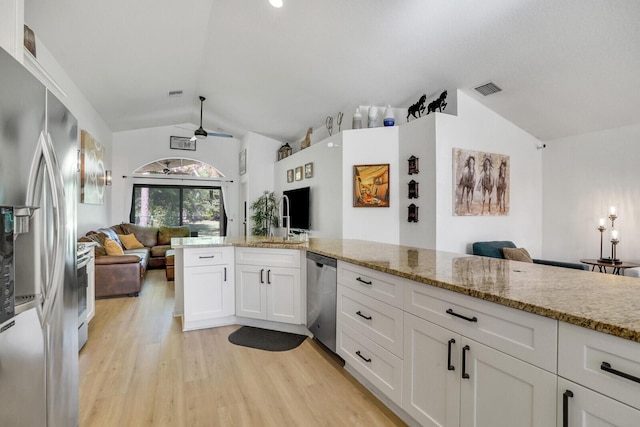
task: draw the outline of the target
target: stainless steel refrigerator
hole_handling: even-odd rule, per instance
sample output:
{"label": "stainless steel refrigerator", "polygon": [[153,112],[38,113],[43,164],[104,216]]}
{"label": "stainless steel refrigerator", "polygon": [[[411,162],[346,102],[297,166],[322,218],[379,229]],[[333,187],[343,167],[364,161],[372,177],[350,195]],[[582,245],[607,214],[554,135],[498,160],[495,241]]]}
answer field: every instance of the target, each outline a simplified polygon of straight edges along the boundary
{"label": "stainless steel refrigerator", "polygon": [[2,284],[0,327],[0,426],[34,426],[65,427],[78,425],[78,323],[76,263],[76,211],[78,180],[78,122],[62,103],[26,69],[0,48],[0,206],[4,207],[1,238]]}

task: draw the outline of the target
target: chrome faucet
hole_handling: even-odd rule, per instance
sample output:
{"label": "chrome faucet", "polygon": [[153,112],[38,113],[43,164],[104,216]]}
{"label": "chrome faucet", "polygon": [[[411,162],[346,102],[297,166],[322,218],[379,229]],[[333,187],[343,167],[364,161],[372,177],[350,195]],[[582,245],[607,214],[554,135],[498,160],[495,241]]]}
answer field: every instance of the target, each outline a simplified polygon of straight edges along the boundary
{"label": "chrome faucet", "polygon": [[[286,232],[283,240],[290,240],[291,237],[290,232],[290,203],[289,199],[287,195],[283,195],[280,201],[279,211],[280,215],[280,226],[285,228],[285,218],[286,220]],[[286,207],[287,215],[284,215],[284,211],[283,209],[285,200],[286,202]]]}

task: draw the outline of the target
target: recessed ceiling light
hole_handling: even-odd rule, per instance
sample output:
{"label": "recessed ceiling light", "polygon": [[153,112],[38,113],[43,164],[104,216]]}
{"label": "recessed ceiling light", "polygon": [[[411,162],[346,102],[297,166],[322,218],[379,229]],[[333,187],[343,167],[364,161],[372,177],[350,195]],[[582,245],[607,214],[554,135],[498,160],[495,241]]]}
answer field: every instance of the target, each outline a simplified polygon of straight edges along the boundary
{"label": "recessed ceiling light", "polygon": [[281,8],[283,5],[283,0],[269,0],[269,2],[273,7],[277,8]]}

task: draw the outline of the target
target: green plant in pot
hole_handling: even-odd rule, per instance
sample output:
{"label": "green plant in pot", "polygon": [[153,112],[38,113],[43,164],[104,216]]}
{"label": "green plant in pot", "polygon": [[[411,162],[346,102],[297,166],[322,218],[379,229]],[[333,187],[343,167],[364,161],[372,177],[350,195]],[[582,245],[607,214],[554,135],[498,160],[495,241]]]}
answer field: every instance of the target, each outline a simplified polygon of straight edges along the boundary
{"label": "green plant in pot", "polygon": [[255,236],[270,236],[272,229],[278,227],[278,206],[274,192],[265,191],[260,197],[253,202],[250,206],[252,213],[251,218],[252,224],[251,234]]}

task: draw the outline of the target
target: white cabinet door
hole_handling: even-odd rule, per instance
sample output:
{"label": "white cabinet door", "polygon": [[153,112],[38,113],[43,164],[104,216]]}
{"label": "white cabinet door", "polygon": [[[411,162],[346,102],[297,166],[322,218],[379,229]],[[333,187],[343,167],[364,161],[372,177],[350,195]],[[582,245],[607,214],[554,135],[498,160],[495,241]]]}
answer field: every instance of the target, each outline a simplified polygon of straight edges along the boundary
{"label": "white cabinet door", "polygon": [[299,269],[285,268],[275,268],[266,268],[267,308],[267,320],[275,321],[294,324],[301,324],[301,278]]}
{"label": "white cabinet door", "polygon": [[236,316],[266,320],[267,316],[267,303],[266,268],[261,266],[245,265],[236,265]]}
{"label": "white cabinet door", "polygon": [[95,249],[93,246],[91,249],[91,261],[87,265],[86,269],[87,273],[87,282],[88,280],[87,289],[87,324],[91,321],[95,315]]}
{"label": "white cabinet door", "polygon": [[557,408],[558,407],[557,427],[637,427],[640,423],[640,411],[560,377],[558,381]]}
{"label": "white cabinet door", "polygon": [[459,335],[405,312],[404,323],[404,379],[403,402],[402,407],[423,426],[434,427],[455,427],[459,426],[460,384],[461,369],[460,358],[461,339]]}
{"label": "white cabinet door", "polygon": [[208,320],[233,315],[235,306],[234,301],[234,297],[233,282],[229,280],[229,267],[225,265],[217,265],[215,266],[189,267],[184,269],[184,318],[185,324],[196,321]]}
{"label": "white cabinet door", "polygon": [[460,426],[473,426],[510,427],[517,426],[546,427],[556,425],[556,404],[555,400],[557,379],[556,375],[469,339],[463,337],[461,350],[462,354],[461,379],[461,401]]}

